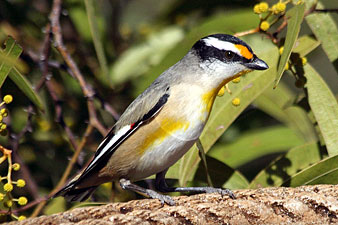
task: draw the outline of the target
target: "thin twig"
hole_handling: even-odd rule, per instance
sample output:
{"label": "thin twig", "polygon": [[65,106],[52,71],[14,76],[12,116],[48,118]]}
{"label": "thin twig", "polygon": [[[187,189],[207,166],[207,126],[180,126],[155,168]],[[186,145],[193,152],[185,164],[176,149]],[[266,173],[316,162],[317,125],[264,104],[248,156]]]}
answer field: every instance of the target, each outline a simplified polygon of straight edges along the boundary
{"label": "thin twig", "polygon": [[56,186],[50,193],[47,198],[39,203],[39,204],[34,210],[31,216],[31,217],[35,217],[38,216],[45,205],[48,199],[52,197],[59,189],[62,185],[63,186],[67,179],[72,169],[75,164],[80,153],[85,145],[87,141],[87,137],[90,135],[93,130],[93,127],[90,123],[87,127],[86,131],[72,158],[68,164],[67,168],[66,169],[63,174],[62,178],[61,178]]}
{"label": "thin twig", "polygon": [[48,79],[48,60],[50,53],[50,48],[51,36],[52,36],[50,24],[49,23],[46,27],[45,31],[46,33],[42,49],[39,60],[39,64],[42,71],[42,78],[36,86],[35,90],[38,91],[40,90]]}
{"label": "thin twig", "polygon": [[314,12],[319,13],[338,13],[338,9],[315,9]]}
{"label": "thin twig", "polygon": [[239,37],[251,34],[256,33],[260,31],[259,27],[252,29],[246,31],[240,32],[235,33],[234,35],[235,37]]}
{"label": "thin twig", "polygon": [[18,153],[19,143],[20,141],[26,133],[31,131],[32,117],[34,113],[33,105],[29,105],[27,109],[28,116],[27,117],[27,121],[25,127],[17,134],[12,133],[12,129],[8,129],[9,133],[10,141],[10,145],[13,152],[13,160],[21,165],[21,168],[19,172],[25,180],[26,182],[26,187],[25,187],[33,197],[35,199],[39,197],[38,186],[28,168]]}

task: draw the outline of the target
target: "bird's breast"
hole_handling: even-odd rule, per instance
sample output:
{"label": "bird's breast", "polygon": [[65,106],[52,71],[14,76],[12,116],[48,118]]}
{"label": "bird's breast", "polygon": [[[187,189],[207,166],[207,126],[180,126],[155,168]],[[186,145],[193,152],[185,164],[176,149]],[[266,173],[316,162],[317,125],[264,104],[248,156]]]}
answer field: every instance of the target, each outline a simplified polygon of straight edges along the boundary
{"label": "bird's breast", "polygon": [[181,87],[179,91],[172,90],[171,94],[166,104],[155,118],[151,122],[141,129],[148,129],[144,134],[143,140],[137,147],[137,151],[140,155],[140,159],[132,175],[131,179],[136,180],[142,179],[153,174],[163,171],[172,165],[177,161],[189,150],[199,137],[209,116],[214,99],[214,92],[207,92],[199,87],[190,86],[188,87]]}

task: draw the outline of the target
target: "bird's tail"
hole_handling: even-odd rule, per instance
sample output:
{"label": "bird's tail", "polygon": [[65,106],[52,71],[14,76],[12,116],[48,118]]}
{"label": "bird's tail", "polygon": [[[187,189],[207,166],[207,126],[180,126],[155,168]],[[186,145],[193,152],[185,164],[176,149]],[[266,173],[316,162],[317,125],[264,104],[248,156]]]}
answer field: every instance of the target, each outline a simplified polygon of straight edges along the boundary
{"label": "bird's tail", "polygon": [[76,181],[72,181],[69,183],[61,189],[55,194],[54,193],[53,197],[64,196],[67,200],[72,202],[75,201],[83,201],[90,197],[90,196],[97,187],[97,186],[86,187],[82,188],[76,188],[77,183]]}

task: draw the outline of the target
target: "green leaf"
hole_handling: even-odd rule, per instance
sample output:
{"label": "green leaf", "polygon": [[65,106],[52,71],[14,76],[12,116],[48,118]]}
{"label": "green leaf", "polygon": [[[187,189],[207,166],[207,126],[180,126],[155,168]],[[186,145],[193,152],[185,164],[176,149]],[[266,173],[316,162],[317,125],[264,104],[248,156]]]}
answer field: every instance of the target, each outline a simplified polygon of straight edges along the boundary
{"label": "green leaf", "polygon": [[92,38],[94,43],[95,50],[97,55],[101,70],[101,77],[104,82],[101,83],[105,84],[109,82],[110,82],[109,76],[109,71],[107,62],[102,44],[98,27],[97,20],[95,14],[95,9],[93,0],[84,0],[87,13],[88,20]]}
{"label": "green leaf", "polygon": [[51,200],[45,208],[44,210],[44,214],[47,215],[51,215],[57,213],[66,211],[66,202],[65,198],[61,197],[62,198],[55,198],[51,199]]}
{"label": "green leaf", "polygon": [[[309,26],[316,37],[322,44],[322,46],[330,61],[333,62],[337,62],[338,58],[338,31],[337,26],[334,20],[330,14],[328,13],[312,13],[306,17],[306,21]],[[321,9],[323,9],[323,4],[319,2],[318,2],[316,8]]]}
{"label": "green leaf", "polygon": [[88,200],[85,202],[80,202],[74,203],[74,205],[68,210],[71,210],[77,208],[90,207],[94,206],[98,206],[107,205],[107,202],[92,202]]}
{"label": "green leaf", "polygon": [[[206,160],[208,165],[208,171],[211,177],[212,182],[214,185],[214,187],[221,187],[231,189],[242,189],[247,188],[249,184],[246,178],[238,171],[233,169],[220,161],[209,156],[206,156]],[[201,181],[205,183],[207,183],[207,179],[202,163],[200,163],[193,181]]]}
{"label": "green leaf", "polygon": [[135,46],[129,49],[121,55],[110,70],[110,74],[113,85],[117,85],[128,80],[139,76],[150,68],[150,66],[158,63],[162,60],[169,50],[170,50],[175,46],[183,39],[184,35],[183,29],[177,26],[173,26],[164,29],[159,32],[152,34],[147,41],[137,46]]}
{"label": "green leaf", "polygon": [[1,62],[9,66],[18,68],[21,71],[27,71],[28,69],[27,65],[22,61],[20,59],[16,59],[6,55],[4,51],[0,49],[0,62]]}
{"label": "green leaf", "polygon": [[280,126],[273,127],[255,130],[246,133],[236,140],[227,145],[221,144],[214,146],[207,154],[219,160],[232,167],[232,168],[236,168],[255,159],[268,154],[284,151],[304,143],[291,129],[286,127]]}
{"label": "green leaf", "polygon": [[317,141],[318,139],[316,131],[312,123],[307,114],[301,107],[297,106],[288,106],[296,97],[288,87],[281,82],[276,89],[268,89],[254,101],[254,104],[261,110],[283,123],[295,131],[305,141]]}
{"label": "green leaf", "polygon": [[14,68],[10,71],[9,76],[9,77],[18,87],[41,111],[44,108],[41,100],[38,94],[35,92],[30,83],[17,69],[18,68]]}
{"label": "green leaf", "polygon": [[[5,44],[6,47],[5,48],[3,52],[4,57],[9,58],[11,58],[11,61],[15,60],[21,55],[22,51],[22,49],[16,42],[13,38],[9,36],[6,41]],[[0,65],[0,87],[2,86],[4,82],[12,68],[12,66],[11,64],[7,64],[6,61],[2,61]]]}
{"label": "green leaf", "polygon": [[[91,32],[89,21],[85,19],[88,16],[85,8],[85,4],[83,1],[73,0],[67,0],[68,4],[73,4],[73,7],[69,7],[69,16],[74,24],[78,32],[80,37],[86,41],[90,42],[92,41],[92,37]],[[104,27],[104,23],[103,14],[96,15],[95,22],[97,25],[99,36],[104,37],[104,31],[105,31]]]}
{"label": "green leaf", "polygon": [[[205,151],[208,152],[211,147],[230,125],[241,112],[256,98],[265,90],[270,87],[272,89],[272,83],[276,74],[278,55],[278,49],[270,41],[263,39],[258,35],[253,35],[248,38],[249,45],[253,47],[259,57],[266,61],[270,67],[270,69],[266,71],[258,71],[252,72],[241,78],[241,82],[237,84],[230,83],[230,87],[233,93],[231,96],[226,95],[221,98],[216,98],[209,120],[206,125],[200,139]],[[185,154],[183,158],[172,167],[169,169],[168,173],[174,175],[178,174],[179,176],[180,185],[185,186],[186,182],[191,180],[197,168],[200,159],[198,155],[198,150],[195,145],[189,152]],[[232,105],[232,99],[236,97],[240,98],[241,102],[240,106],[236,107]]]}
{"label": "green leaf", "polygon": [[293,51],[294,53],[298,53],[300,57],[304,57],[318,47],[321,43],[317,40],[310,36],[306,35],[305,35],[301,37],[295,42],[295,45]]}
{"label": "green leaf", "polygon": [[327,184],[338,184],[338,178],[337,180],[338,174],[338,155],[336,155],[331,157],[324,159],[305,169],[296,174],[289,179],[284,181],[283,186],[288,186],[286,185],[293,187],[304,185]]}
{"label": "green leaf", "polygon": [[272,186],[281,186],[282,184],[286,186],[290,186],[290,181],[291,177],[298,173],[299,171],[309,167],[312,164],[317,162],[321,159],[321,155],[319,147],[316,142],[312,142],[299,146],[295,147],[288,151],[285,155],[281,156],[274,161],[265,169],[260,172],[252,181],[249,186],[251,188],[256,188]]}
{"label": "green leaf", "polygon": [[206,154],[202,145],[199,139],[198,139],[196,143],[196,146],[199,151],[200,158],[202,159],[202,163],[204,167],[205,171],[205,172],[207,179],[208,186],[213,186],[213,182],[212,181],[209,173],[207,161],[206,156]]}
{"label": "green leaf", "polygon": [[308,101],[312,111],[315,117],[326,145],[328,152],[330,156],[337,155],[338,153],[338,104],[336,99],[334,95],[330,89],[320,75],[314,70],[315,69],[308,64],[304,66],[305,76],[307,80],[306,85],[308,96]]}
{"label": "green leaf", "polygon": [[283,53],[282,53],[278,67],[278,70],[275,82],[274,87],[276,87],[280,80],[285,69],[285,66],[288,61],[291,54],[292,50],[294,47],[300,30],[300,26],[303,20],[305,10],[305,6],[304,4],[300,4],[295,6],[286,13],[286,17],[289,18],[288,23],[286,36],[285,40]]}

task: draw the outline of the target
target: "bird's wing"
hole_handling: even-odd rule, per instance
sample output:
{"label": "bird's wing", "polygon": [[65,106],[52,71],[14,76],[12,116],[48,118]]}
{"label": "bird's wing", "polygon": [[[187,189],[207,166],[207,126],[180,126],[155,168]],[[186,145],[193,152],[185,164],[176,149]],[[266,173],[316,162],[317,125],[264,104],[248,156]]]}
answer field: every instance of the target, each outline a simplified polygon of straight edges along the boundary
{"label": "bird's wing", "polygon": [[124,113],[116,123],[114,127],[110,131],[101,143],[98,148],[93,159],[86,168],[81,174],[81,175],[72,180],[67,187],[73,186],[73,187],[91,172],[98,171],[104,167],[116,149],[134,132],[144,123],[145,123],[157,115],[157,114],[163,107],[167,101],[169,97],[169,86],[157,85],[154,81],[153,85],[144,92],[136,99],[131,103]]}

